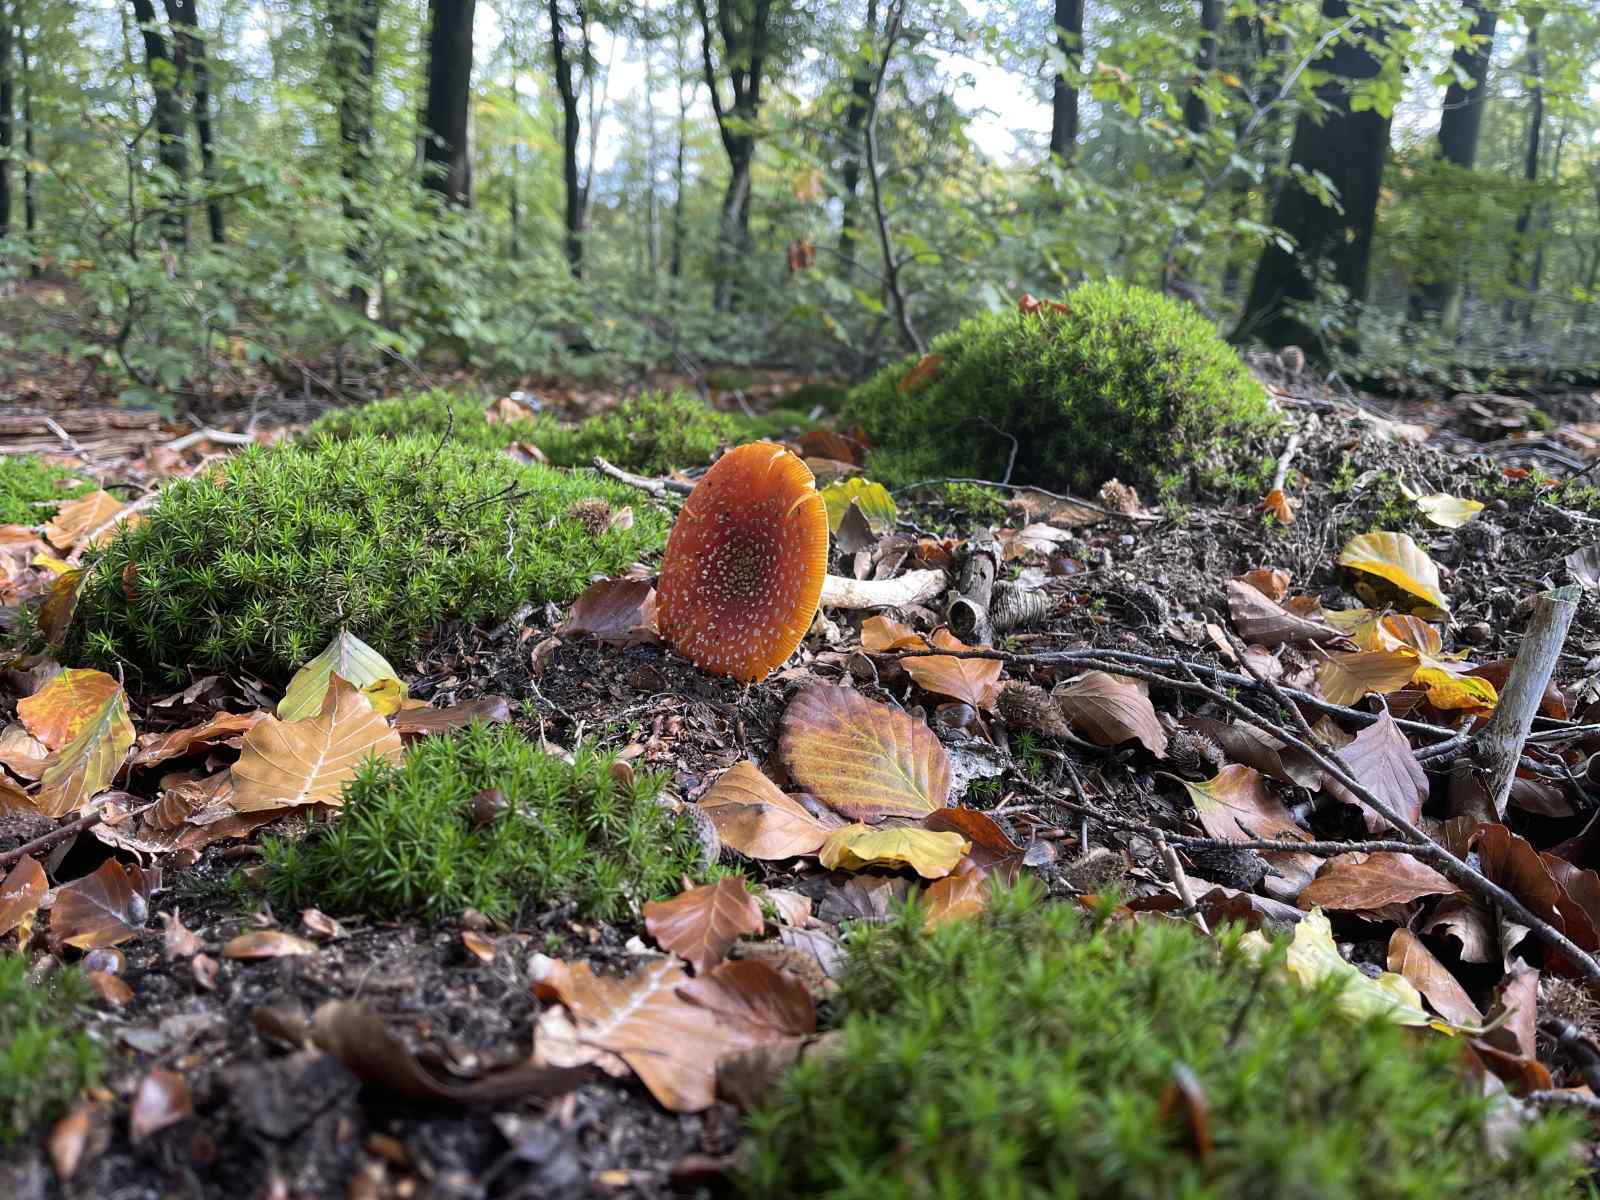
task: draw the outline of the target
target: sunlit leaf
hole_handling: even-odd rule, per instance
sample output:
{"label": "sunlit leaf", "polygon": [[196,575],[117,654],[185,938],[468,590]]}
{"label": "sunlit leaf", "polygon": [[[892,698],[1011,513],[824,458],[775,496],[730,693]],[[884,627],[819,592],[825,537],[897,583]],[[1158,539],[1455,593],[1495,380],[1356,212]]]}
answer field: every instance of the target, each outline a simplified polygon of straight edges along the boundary
{"label": "sunlit leaf", "polygon": [[41,790],[33,799],[34,806],[45,816],[60,817],[77,810],[112,784],[134,742],[135,730],[128,716],[125,696],[120,687],[101,706],[90,721],[83,725],[73,740],[61,748],[41,776]]}
{"label": "sunlit leaf", "polygon": [[1437,493],[1418,497],[1416,503],[1428,521],[1437,526],[1453,529],[1458,528],[1475,518],[1486,507],[1479,501]]}
{"label": "sunlit leaf", "polygon": [[37,692],[17,702],[17,714],[29,733],[50,750],[57,750],[78,736],[82,729],[99,715],[106,702],[121,691],[121,684],[112,675],[96,670],[68,668],[57,673]]}
{"label": "sunlit leaf", "polygon": [[1437,566],[1408,534],[1390,532],[1372,532],[1352,537],[1342,550],[1338,562],[1343,566],[1378,576],[1399,588],[1426,601],[1437,609],[1448,612],[1450,604],[1441,590]]}
{"label": "sunlit leaf", "polygon": [[894,526],[898,510],[888,491],[880,484],[859,476],[829,483],[819,491],[826,510],[830,532],[837,534],[847,511],[852,504],[859,510],[872,533],[880,535]]}
{"label": "sunlit leaf", "polygon": [[366,694],[375,711],[385,716],[395,713],[407,693],[393,668],[380,654],[347,630],[342,628],[326,648],[293,675],[276,710],[279,720],[292,722],[315,716],[323,707],[332,677],[337,675]]}
{"label": "sunlit leaf", "polygon": [[1318,688],[1326,699],[1336,704],[1353,705],[1370,693],[1387,694],[1404,687],[1409,683],[1418,666],[1418,657],[1409,651],[1391,650],[1360,650],[1352,652],[1332,652],[1319,665],[1317,671]]}
{"label": "sunlit leaf", "polygon": [[[946,655],[904,658],[901,665],[918,685],[928,691],[958,700],[985,711],[993,711],[1001,689],[1000,678],[1004,664],[997,659],[959,658]],[[973,649],[942,627],[933,634],[933,648],[962,652]]]}
{"label": "sunlit leaf", "polygon": [[133,866],[125,866],[114,859],[106,859],[95,872],[60,888],[50,914],[51,935],[60,943],[82,949],[111,946],[138,937],[148,918],[149,881],[141,870]]}
{"label": "sunlit leaf", "polygon": [[745,760],[726,771],[699,801],[701,809],[710,817],[723,844],[748,857],[765,860],[778,860],[816,853],[832,829],[783,792],[765,776],[755,764]]}
{"label": "sunlit leaf", "polygon": [[943,831],[937,832],[911,826],[873,827],[857,822],[832,833],[819,851],[819,863],[829,869],[859,870],[868,866],[909,866],[924,878],[937,879],[948,875],[970,848],[970,843],[958,833]]}
{"label": "sunlit leaf", "polygon": [[1426,689],[1428,702],[1441,711],[1466,710],[1479,715],[1486,715],[1492,712],[1498,703],[1498,695],[1492,683],[1483,678],[1458,674],[1435,667],[1424,667],[1417,670],[1413,681]]}
{"label": "sunlit leaf", "polygon": [[899,709],[867,699],[850,688],[818,684],[801,691],[790,704],[781,722],[780,751],[793,778],[829,807],[855,821],[887,816],[920,817],[943,806],[951,784],[947,753],[927,725]]}
{"label": "sunlit leaf", "polygon": [[336,674],[318,716],[289,723],[269,716],[246,734],[241,756],[232,769],[234,792],[232,803],[237,811],[246,813],[317,803],[338,804],[342,788],[369,756],[397,761],[404,753],[400,737],[372,707],[366,696]]}
{"label": "sunlit leaf", "polygon": [[760,933],[765,925],[759,902],[748,892],[741,877],[728,876],[713,883],[690,889],[669,900],[647,902],[642,909],[648,931],[662,947],[687,960],[702,974],[723,959],[738,937]]}
{"label": "sunlit leaf", "polygon": [[1100,671],[1091,671],[1079,679],[1057,688],[1053,694],[1065,717],[1098,745],[1113,747],[1136,739],[1157,758],[1165,758],[1168,738],[1147,695],[1132,681]]}

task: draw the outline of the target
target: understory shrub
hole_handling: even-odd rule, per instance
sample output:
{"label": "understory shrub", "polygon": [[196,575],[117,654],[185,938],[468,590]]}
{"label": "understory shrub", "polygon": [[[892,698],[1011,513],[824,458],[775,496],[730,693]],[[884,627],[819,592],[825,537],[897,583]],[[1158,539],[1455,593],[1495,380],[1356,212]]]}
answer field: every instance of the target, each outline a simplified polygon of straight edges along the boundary
{"label": "understory shrub", "polygon": [[[1454,1038],[1377,1021],[1354,1023],[1340,1014],[1332,991],[1310,992],[1275,981],[1278,963],[1258,964],[1238,949],[1236,929],[1212,942],[1179,925],[1101,922],[1023,886],[997,895],[986,916],[924,932],[920,910],[854,935],[842,986],[842,1042],[834,1052],[807,1056],[785,1077],[771,1103],[753,1116],[748,1190],[755,1196],[880,1200],[969,1197],[1184,1198],[1188,1200],[1413,1200],[1560,1197],[1581,1169],[1569,1151],[1575,1127],[1567,1118],[1544,1118],[1515,1130],[1500,1154],[1484,1145],[1492,1101],[1465,1078]],[[1192,1132],[1184,1081],[1200,1093],[1206,1150]]]}
{"label": "understory shrub", "polygon": [[48,521],[53,514],[52,503],[75,497],[94,487],[92,481],[67,468],[49,463],[35,455],[0,455],[0,524],[38,525]]}
{"label": "understory shrub", "polygon": [[1066,296],[1064,312],[1050,307],[1026,315],[1013,311],[978,316],[933,341],[927,379],[911,376],[917,358],[892,363],[852,393],[841,414],[842,424],[863,424],[876,448],[868,469],[873,477],[896,483],[950,476],[1002,480],[1015,453],[1013,480],[1088,492],[1112,476],[1169,495],[1226,472],[1245,435],[1266,430],[1275,422],[1264,391],[1235,352],[1196,309],[1166,296],[1111,280],[1082,285]]}
{"label": "understory shrub", "polygon": [[616,756],[584,743],[573,754],[573,763],[543,752],[512,729],[477,725],[458,734],[422,740],[399,765],[369,762],[345,789],[341,811],[301,841],[269,839],[264,843],[270,895],[293,908],[312,904],[334,913],[360,913],[377,917],[454,917],[470,905],[494,919],[509,920],[548,904],[573,899],[588,916],[614,920],[635,910],[641,902],[675,894],[684,875],[695,873],[701,847],[691,822],[659,804],[663,777],[643,770],[619,778],[610,770]]}
{"label": "understory shrub", "polygon": [[75,968],[58,969],[37,985],[31,978],[27,959],[18,953],[0,953],[0,1147],[10,1149],[21,1134],[34,1126],[58,1117],[77,1093],[98,1081],[102,1066],[102,1055],[98,1045],[83,1032],[69,1029],[75,1010],[89,998],[88,984]]}
{"label": "understory shrub", "polygon": [[[568,600],[595,575],[616,573],[664,542],[667,520],[632,491],[588,473],[523,466],[496,452],[420,437],[359,439],[248,449],[200,478],[170,483],[144,522],[121,530],[93,563],[71,634],[82,658],[181,680],[193,668],[244,667],[279,681],[322,648],[341,625],[396,662],[413,655],[442,619],[501,620],[523,603]],[[632,525],[605,519],[627,504],[634,510]]]}

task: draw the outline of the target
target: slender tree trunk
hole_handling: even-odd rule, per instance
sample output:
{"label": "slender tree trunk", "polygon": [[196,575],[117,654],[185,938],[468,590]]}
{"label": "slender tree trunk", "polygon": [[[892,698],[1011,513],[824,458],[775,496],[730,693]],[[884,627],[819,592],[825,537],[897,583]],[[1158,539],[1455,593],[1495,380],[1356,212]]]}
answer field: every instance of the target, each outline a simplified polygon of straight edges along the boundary
{"label": "slender tree trunk", "polygon": [[1076,78],[1083,49],[1084,0],[1054,0],[1054,33],[1057,48],[1074,74],[1070,78],[1066,73],[1058,71],[1053,79],[1050,149],[1052,157],[1063,162],[1070,162],[1075,155],[1079,129],[1079,94]]}
{"label": "slender tree trunk", "polygon": [[[565,188],[564,224],[565,232],[565,253],[574,276],[581,279],[583,272],[583,234],[584,198],[579,168],[580,112],[572,62],[567,48],[560,0],[549,0],[548,8],[551,25],[551,42],[555,78],[562,106],[563,177]],[[579,20],[584,19],[580,8]]]}
{"label": "slender tree trunk", "polygon": [[475,0],[429,0],[430,26],[426,105],[423,185],[454,205],[471,206],[471,167],[469,137],[471,75],[473,62],[473,27]]}
{"label": "slender tree trunk", "polygon": [[167,197],[170,207],[163,223],[169,237],[183,247],[188,245],[188,222],[183,200],[188,171],[187,139],[182,105],[175,83],[180,77],[177,62],[161,29],[151,0],[132,0],[132,8],[141,32],[146,54],[146,66],[154,97],[154,124],[158,142],[158,160],[174,179],[174,191]]}
{"label": "slender tree trunk", "polygon": [[[1463,0],[1473,14],[1471,29],[1472,41],[1457,48],[1452,58],[1455,69],[1473,82],[1469,89],[1454,79],[1446,89],[1438,134],[1438,148],[1441,159],[1467,171],[1475,165],[1488,94],[1487,81],[1499,11],[1484,0]],[[1447,277],[1426,283],[1412,294],[1412,312],[1417,318],[1438,317],[1445,332],[1452,334],[1459,324],[1461,290],[1459,279]]]}
{"label": "slender tree trunk", "polygon": [[[332,6],[331,74],[339,90],[337,108],[340,149],[340,167],[345,193],[340,207],[347,226],[345,255],[357,276],[371,273],[369,214],[363,199],[372,185],[374,95],[377,43],[383,0],[337,0]],[[347,295],[351,305],[365,313],[370,299],[367,287],[353,282]]]}
{"label": "slender tree trunk", "polygon": [[658,189],[658,152],[659,144],[655,103],[654,47],[647,45],[645,51],[644,99],[647,128],[645,183],[646,261],[647,274],[653,291],[657,283],[660,265],[660,239]]}
{"label": "slender tree trunk", "polygon": [[753,139],[747,136],[725,139],[725,149],[730,163],[730,172],[720,211],[718,231],[719,252],[713,298],[715,310],[729,313],[735,306],[738,289],[736,268],[749,241],[749,204],[754,146]]}
{"label": "slender tree trunk", "polygon": [[[844,120],[843,136],[845,155],[841,174],[842,196],[839,248],[842,271],[846,278],[854,273],[856,247],[860,217],[860,185],[864,149],[862,133],[867,114],[871,106],[873,85],[872,58],[870,54],[864,59],[858,57],[851,80],[850,101]],[[878,0],[867,0],[862,45],[875,48],[878,22]]]}
{"label": "slender tree trunk", "polygon": [[[520,261],[522,257],[520,229],[521,219],[520,192],[520,139],[513,139],[510,149],[510,166],[508,180],[510,229],[509,256],[512,261]],[[509,89],[512,113],[520,112],[520,103],[516,82],[516,66],[514,62],[510,74]]]}
{"label": "slender tree trunk", "polygon": [[1533,219],[1535,205],[1532,192],[1539,176],[1544,105],[1542,56],[1539,44],[1539,19],[1530,15],[1527,42],[1527,69],[1534,81],[1530,98],[1530,111],[1524,161],[1524,180],[1530,185],[1529,196],[1517,218],[1511,243],[1508,280],[1514,292],[1506,301],[1504,315],[1508,325],[1516,318],[1516,291],[1523,288],[1522,256]]}
{"label": "slender tree trunk", "polygon": [[[1222,0],[1199,0],[1200,33],[1196,58],[1196,71],[1197,83],[1206,79],[1216,68],[1218,60],[1218,39],[1223,11]],[[1192,135],[1200,135],[1210,127],[1210,110],[1197,85],[1191,89],[1185,103],[1185,125]]]}
{"label": "slender tree trunk", "polygon": [[14,140],[14,108],[15,72],[13,48],[16,15],[13,8],[13,0],[0,0],[0,238],[8,237],[11,233],[13,207],[11,157]]}
{"label": "slender tree trunk", "polygon": [[[202,176],[208,185],[215,185],[217,178],[214,130],[209,72],[204,41],[200,34],[195,0],[165,0],[165,6],[182,67],[191,82],[194,105],[193,116],[201,161]],[[224,216],[220,199],[212,195],[207,201],[208,228],[212,244],[221,245],[226,243]]]}
{"label": "slender tree trunk", "polygon": [[675,32],[675,66],[677,83],[678,111],[674,166],[674,191],[672,217],[672,245],[668,273],[673,281],[674,296],[682,275],[685,214],[686,141],[690,98],[683,87],[689,72],[684,34],[680,26]]}
{"label": "slender tree trunk", "polygon": [[[1540,204],[1539,229],[1536,235],[1533,256],[1529,278],[1529,298],[1523,310],[1522,327],[1525,335],[1531,335],[1533,329],[1535,304],[1541,291],[1545,261],[1545,235],[1551,223],[1551,201],[1545,200]],[[1550,158],[1548,177],[1552,184],[1559,180],[1561,161],[1570,131],[1570,120],[1564,119]]]}
{"label": "slender tree trunk", "polygon": [[40,278],[42,271],[37,252],[37,235],[38,215],[35,173],[33,167],[35,160],[35,132],[33,114],[33,79],[26,40],[19,29],[18,48],[22,79],[23,167],[24,229],[29,249],[29,273],[31,278]]}
{"label": "slender tree trunk", "polygon": [[[1318,122],[1306,113],[1297,120],[1290,162],[1307,172],[1322,172],[1333,184],[1340,208],[1334,208],[1291,181],[1280,190],[1271,222],[1294,239],[1294,252],[1286,252],[1274,242],[1266,246],[1259,261],[1236,338],[1254,337],[1272,346],[1297,345],[1317,351],[1317,335],[1289,312],[1292,304],[1313,301],[1323,277],[1342,287],[1352,302],[1366,299],[1373,237],[1384,165],[1388,151],[1390,119],[1372,110],[1352,112],[1350,82],[1375,77],[1381,69],[1377,57],[1366,47],[1341,37],[1315,67],[1330,77],[1318,90],[1329,109]],[[1347,0],[1323,0],[1322,15],[1332,23],[1349,19]],[[1381,37],[1384,30],[1368,31]]]}

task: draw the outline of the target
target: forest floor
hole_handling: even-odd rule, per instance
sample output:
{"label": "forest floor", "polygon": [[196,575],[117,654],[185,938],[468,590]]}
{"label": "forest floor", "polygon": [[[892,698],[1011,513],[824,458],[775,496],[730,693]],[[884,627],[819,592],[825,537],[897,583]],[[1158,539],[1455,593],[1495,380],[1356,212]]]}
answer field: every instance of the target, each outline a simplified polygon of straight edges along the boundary
{"label": "forest floor", "polygon": [[[140,935],[89,964],[106,971],[90,1024],[113,1064],[103,1085],[57,1129],[26,1142],[0,1164],[0,1195],[11,1197],[456,1197],[663,1196],[718,1189],[740,1150],[740,1111],[723,1099],[696,1113],[670,1113],[635,1077],[598,1072],[559,1098],[423,1105],[399,1100],[312,1045],[309,1021],[325,1000],[363,1000],[437,1078],[464,1081],[525,1059],[544,1001],[529,982],[553,958],[625,974],[650,951],[643,923],[598,924],[560,906],[509,929],[466,916],[431,925],[269,911],[227,883],[256,857],[249,840],[226,840],[188,855],[154,857],[164,869]],[[1237,651],[1222,629],[1271,647],[1245,650],[1248,666],[1285,686],[1314,691],[1321,657],[1304,642],[1259,631],[1263,603],[1280,620],[1362,607],[1372,594],[1337,561],[1351,537],[1376,530],[1410,530],[1451,600],[1443,646],[1488,665],[1515,657],[1533,596],[1582,572],[1566,558],[1600,539],[1600,508],[1540,483],[1600,463],[1600,402],[1590,393],[1517,400],[1447,400],[1394,407],[1294,376],[1265,358],[1257,364],[1288,414],[1297,448],[1285,489],[1296,519],[1284,526],[1255,502],[1153,510],[1106,493],[1124,512],[1076,515],[1047,496],[1017,492],[1008,510],[976,515],[904,494],[899,530],[832,568],[857,578],[954,564],[974,534],[998,529],[1005,573],[1048,598],[1048,615],[1008,634],[1001,681],[1057,687],[1080,672],[1054,651],[1135,654],[1160,678],[1180,675],[1172,659],[1238,673]],[[927,720],[1000,841],[1001,855],[1063,897],[1115,883],[1135,903],[1176,906],[1180,887],[1145,829],[1212,832],[1171,777],[1215,774],[1217,732],[1186,739],[1179,722],[1227,718],[1216,699],[1155,683],[1147,689],[1172,747],[1159,758],[1131,738],[1059,739],[919,685],[896,652],[863,648],[863,613],[832,612],[784,669],[749,687],[703,674],[649,638],[619,647],[557,629],[569,613],[549,607],[501,629],[450,628],[416,664],[396,664],[413,697],[444,707],[501,696],[528,735],[562,747],[592,736],[669,775],[675,796],[695,802],[729,766],[750,759],[782,782],[778,732],[792,697],[813,681],[840,682]],[[1580,871],[1600,865],[1588,818],[1600,805],[1593,722],[1600,713],[1600,593],[1589,578],[1554,675],[1558,703],[1535,723],[1544,738],[1506,824]],[[839,961],[840,923],[880,917],[916,884],[905,871],[828,872],[804,858],[740,863],[761,886],[804,897],[775,930],[732,951],[786,969],[824,1002]],[[0,434],[85,459],[102,480],[143,485],[229,446],[201,438],[172,453],[170,428],[46,388],[0,416]],[[1202,909],[1283,927],[1310,876],[1252,877],[1252,861],[1195,852],[1186,867]],[[177,696],[131,695],[132,720],[142,734],[178,729],[261,700],[254,681],[222,677]],[[1486,1012],[1503,977],[1504,959],[1473,952],[1487,932],[1461,915],[1433,944],[1440,959]],[[1417,901],[1399,909],[1353,905],[1337,919],[1340,941],[1352,962],[1384,964],[1396,924],[1423,924]],[[1400,689],[1389,700],[1419,750],[1472,723],[1471,715],[1434,708],[1423,691]],[[1543,1069],[1552,1086],[1583,1087],[1576,1059],[1529,1028],[1523,1043],[1500,1049],[1524,1077]],[[1487,507],[1456,529],[1420,520],[1412,493],[1480,499]],[[1354,809],[1314,801],[1311,789],[1296,810],[1323,837],[1362,837]],[[56,880],[85,877],[112,850],[86,834],[51,855]],[[234,957],[223,950],[240,933],[268,930],[296,935],[278,957]],[[1600,1018],[1549,983],[1543,1007],[1600,1034]],[[925,635],[942,621],[937,601],[886,614]],[[1253,615],[1229,581],[1273,569],[1289,575],[1258,588]],[[7,718],[40,664],[14,664],[5,674]],[[149,1093],[156,1070],[180,1076],[188,1096]],[[1063,803],[1076,797],[1127,828],[1086,821]],[[0,854],[41,829],[0,823]],[[1334,713],[1326,735],[1346,740],[1367,723]],[[1448,770],[1436,759],[1433,813],[1443,813]],[[135,1140],[129,1114],[150,1121],[158,1127]],[[1259,699],[1259,689],[1235,684],[1225,694]],[[1226,742],[1224,759],[1252,755]]]}

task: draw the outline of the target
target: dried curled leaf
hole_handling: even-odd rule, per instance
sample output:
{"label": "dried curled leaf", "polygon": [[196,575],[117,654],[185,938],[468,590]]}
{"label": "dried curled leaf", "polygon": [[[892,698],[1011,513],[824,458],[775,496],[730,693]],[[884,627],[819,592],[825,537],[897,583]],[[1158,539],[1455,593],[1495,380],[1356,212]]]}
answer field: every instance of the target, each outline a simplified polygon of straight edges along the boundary
{"label": "dried curled leaf", "polygon": [[[981,710],[993,711],[999,696],[1003,663],[997,659],[959,658],[947,655],[904,658],[901,665],[917,684],[925,690],[961,701]],[[949,630],[942,628],[934,632],[933,648],[962,652],[975,649],[956,638]]]}
{"label": "dried curled leaf", "polygon": [[744,761],[727,770],[699,801],[702,810],[709,816],[723,844],[753,859],[776,860],[814,854],[826,839],[831,829],[769,780],[753,762]]}
{"label": "dried curled leaf", "polygon": [[1100,671],[1093,671],[1055,690],[1054,695],[1065,717],[1098,745],[1117,746],[1136,739],[1157,758],[1165,758],[1168,738],[1147,695],[1132,681]]}
{"label": "dried curled leaf", "polygon": [[866,699],[850,688],[816,684],[797,694],[782,719],[780,745],[783,760],[795,779],[825,804],[849,818],[863,820],[886,816],[920,817],[943,807],[949,790],[950,770],[946,751],[925,724],[898,709]]}

